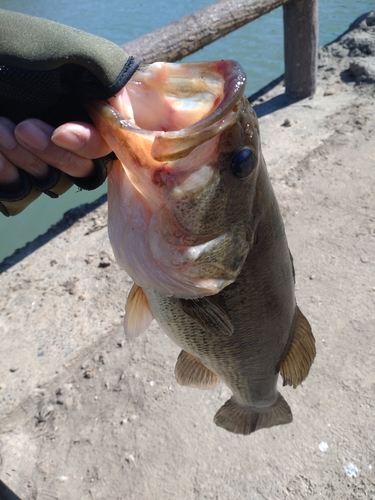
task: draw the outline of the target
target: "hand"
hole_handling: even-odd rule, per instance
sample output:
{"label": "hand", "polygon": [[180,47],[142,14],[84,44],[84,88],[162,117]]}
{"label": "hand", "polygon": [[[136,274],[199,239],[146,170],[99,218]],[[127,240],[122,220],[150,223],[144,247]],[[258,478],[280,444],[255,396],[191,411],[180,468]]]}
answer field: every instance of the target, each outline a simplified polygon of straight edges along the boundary
{"label": "hand", "polygon": [[55,129],[41,120],[35,119],[28,119],[16,125],[5,117],[0,117],[0,186],[9,185],[17,182],[19,178],[19,169],[22,169],[40,180],[46,175],[50,165],[74,177],[87,177],[93,171],[93,164],[92,159],[102,157],[110,153],[110,149],[93,125],[82,122],[73,122],[64,124]]}

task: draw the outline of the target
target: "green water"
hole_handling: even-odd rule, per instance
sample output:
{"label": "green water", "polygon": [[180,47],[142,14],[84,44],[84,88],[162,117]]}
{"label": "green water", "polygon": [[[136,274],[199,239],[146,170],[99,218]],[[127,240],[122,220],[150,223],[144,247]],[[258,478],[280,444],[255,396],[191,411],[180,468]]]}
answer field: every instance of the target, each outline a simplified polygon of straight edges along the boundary
{"label": "green water", "polygon": [[[212,3],[208,0],[182,0],[178,2],[153,0],[83,0],[79,2],[71,0],[0,0],[0,7],[50,19],[84,30],[109,39],[116,43],[121,44],[168,24]],[[283,40],[282,9],[280,8],[230,34],[191,56],[186,60],[201,60],[234,59],[240,62],[248,77],[247,95],[252,94],[284,72],[283,61]],[[65,211],[83,203],[95,200],[106,191],[104,186],[93,192],[79,192],[74,188],[58,200],[51,200],[43,195],[20,215],[12,218],[0,217],[0,261],[20,247],[46,231],[49,227],[60,219]],[[319,8],[320,27],[319,32],[319,44],[323,45],[330,42],[348,28],[350,23],[358,16],[375,8],[374,0],[321,0]]]}

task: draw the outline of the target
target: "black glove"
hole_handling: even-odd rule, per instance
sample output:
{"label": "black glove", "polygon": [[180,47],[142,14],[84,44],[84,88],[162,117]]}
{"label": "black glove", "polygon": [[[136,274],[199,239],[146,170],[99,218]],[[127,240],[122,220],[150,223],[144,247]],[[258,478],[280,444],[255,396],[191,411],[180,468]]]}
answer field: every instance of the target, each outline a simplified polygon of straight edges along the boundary
{"label": "black glove", "polygon": [[[120,91],[138,68],[137,62],[126,54],[119,46],[107,40],[64,25],[43,19],[0,9],[0,116],[4,116],[16,123],[29,118],[38,118],[55,127],[70,121],[77,120],[92,123],[82,104],[82,100],[93,99],[107,99]],[[64,192],[74,183],[84,189],[94,189],[104,182],[107,174],[107,161],[94,160],[96,168],[90,178],[79,179],[70,177],[51,167],[49,177],[39,181],[23,171],[17,186],[11,186],[7,189],[0,187],[0,211],[7,215],[14,215],[18,213],[43,192],[55,197]]]}

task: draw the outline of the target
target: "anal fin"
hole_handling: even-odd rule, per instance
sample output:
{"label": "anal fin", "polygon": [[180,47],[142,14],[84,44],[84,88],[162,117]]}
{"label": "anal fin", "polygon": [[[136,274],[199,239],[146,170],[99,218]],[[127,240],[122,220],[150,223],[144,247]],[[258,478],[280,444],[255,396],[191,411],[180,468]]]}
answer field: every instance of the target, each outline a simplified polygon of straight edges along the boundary
{"label": "anal fin", "polygon": [[238,405],[233,397],[229,400],[219,409],[214,418],[215,424],[233,433],[238,434],[249,435],[257,430],[290,423],[293,419],[292,413],[288,404],[279,392],[276,402],[271,407],[259,409],[249,407],[245,407]]}
{"label": "anal fin", "polygon": [[130,291],[126,304],[125,309],[124,328],[126,336],[131,337],[136,337],[148,328],[153,319],[153,315],[150,308],[148,300],[142,288],[134,283]]}
{"label": "anal fin", "polygon": [[175,377],[177,382],[181,385],[204,389],[210,389],[214,387],[218,384],[219,380],[218,376],[204,366],[198,358],[182,350],[178,357],[178,359],[175,368]]}
{"label": "anal fin", "polygon": [[290,337],[291,341],[287,351],[280,364],[280,373],[283,379],[283,385],[290,385],[295,388],[305,380],[316,355],[315,340],[309,322],[296,305],[296,310],[295,319],[291,330]]}

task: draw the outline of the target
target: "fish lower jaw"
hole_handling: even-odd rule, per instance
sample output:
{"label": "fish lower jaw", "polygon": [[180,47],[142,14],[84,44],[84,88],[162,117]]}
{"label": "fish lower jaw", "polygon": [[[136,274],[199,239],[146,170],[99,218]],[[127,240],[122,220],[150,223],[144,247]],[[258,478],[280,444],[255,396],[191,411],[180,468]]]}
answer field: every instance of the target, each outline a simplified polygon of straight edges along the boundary
{"label": "fish lower jaw", "polygon": [[198,276],[189,274],[189,272],[183,272],[177,265],[176,268],[171,267],[165,270],[155,266],[154,268],[145,273],[145,266],[139,272],[135,269],[130,271],[124,268],[135,282],[141,287],[145,289],[152,289],[160,293],[165,296],[174,297],[184,299],[194,299],[217,294],[230,284],[234,282],[235,277],[225,278],[216,278],[203,279]]}
{"label": "fish lower jaw", "polygon": [[[232,273],[228,273],[228,275],[223,277],[223,270],[219,267],[216,273],[221,278],[203,278],[199,276],[199,271],[194,268],[194,264],[177,262],[173,264],[172,259],[160,261],[153,256],[152,253],[136,254],[136,250],[134,247],[131,252],[126,252],[123,247],[116,244],[111,240],[113,250],[117,262],[120,266],[132,279],[137,285],[144,289],[154,290],[165,296],[187,299],[194,299],[219,293],[224,288],[233,282],[237,277]],[[215,269],[213,269],[213,276],[215,276]],[[208,274],[204,271],[203,276]]]}
{"label": "fish lower jaw", "polygon": [[[183,263],[177,261],[174,265],[171,260],[169,263],[157,261],[156,262],[161,272],[159,281],[154,283],[156,289],[166,295],[173,296],[184,299],[194,299],[217,294],[226,287],[235,281],[239,272],[226,271],[220,265],[213,263],[209,266],[209,270],[205,269],[201,270],[196,268],[196,264],[193,259],[193,263],[188,261]],[[213,277],[205,277],[210,275]]]}
{"label": "fish lower jaw", "polygon": [[159,283],[154,283],[156,289],[162,293],[169,295],[173,295],[179,298],[192,299],[216,294],[235,281],[240,273],[243,264],[242,260],[237,262],[236,265],[226,265],[225,259],[216,257],[215,252],[217,253],[217,242],[225,238],[221,236],[220,237],[200,245],[190,246],[176,246],[168,244],[150,245],[152,258],[158,271],[160,282],[164,290],[157,286]]}

